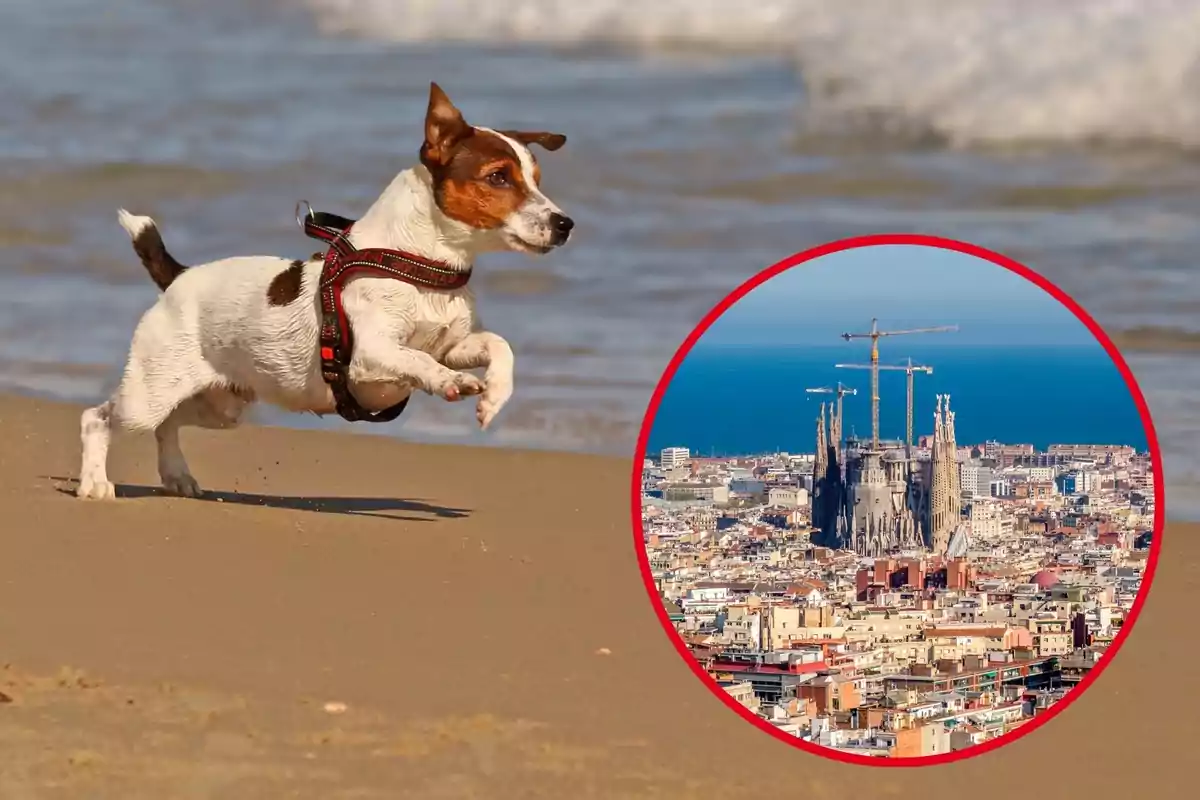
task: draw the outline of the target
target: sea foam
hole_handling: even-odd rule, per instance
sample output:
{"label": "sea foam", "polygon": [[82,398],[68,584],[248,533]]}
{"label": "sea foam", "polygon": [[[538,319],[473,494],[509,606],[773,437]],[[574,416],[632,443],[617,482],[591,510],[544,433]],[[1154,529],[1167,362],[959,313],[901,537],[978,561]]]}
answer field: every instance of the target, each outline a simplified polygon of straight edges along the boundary
{"label": "sea foam", "polygon": [[454,0],[300,0],[311,7],[324,30],[402,42],[461,41],[482,43],[613,44],[639,49],[691,46],[733,54],[770,52],[795,61],[804,81],[800,120],[805,128],[937,137],[953,144],[1035,142],[1151,143],[1200,148],[1200,0],[853,0],[760,0],[751,4],[724,0],[659,0],[637,3],[614,0],[511,0],[504,2]]}

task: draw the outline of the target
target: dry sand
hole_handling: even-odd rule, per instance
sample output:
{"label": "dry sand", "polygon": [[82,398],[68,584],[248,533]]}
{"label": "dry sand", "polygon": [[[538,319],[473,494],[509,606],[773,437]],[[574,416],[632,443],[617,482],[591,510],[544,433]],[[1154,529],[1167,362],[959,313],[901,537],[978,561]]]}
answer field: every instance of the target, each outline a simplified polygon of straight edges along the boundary
{"label": "dry sand", "polygon": [[1035,793],[1074,798],[1183,798],[1192,785],[1198,657],[1190,612],[1200,594],[1200,538],[1196,526],[1170,525],[1146,614],[1112,667],[1062,717],[1001,751],[942,768],[880,769],[842,765],[789,748],[742,723],[691,676],[662,632],[641,584],[628,525],[628,465],[625,461],[558,454],[411,445],[378,437],[248,428],[234,433],[188,431],[183,442],[197,477],[215,499],[190,501],[157,495],[152,442],[146,437],[117,440],[110,475],[123,486],[124,500],[89,504],[64,493],[77,470],[77,408],[0,396],[0,664],[0,799],[25,798],[672,798],[952,796],[989,800]]}

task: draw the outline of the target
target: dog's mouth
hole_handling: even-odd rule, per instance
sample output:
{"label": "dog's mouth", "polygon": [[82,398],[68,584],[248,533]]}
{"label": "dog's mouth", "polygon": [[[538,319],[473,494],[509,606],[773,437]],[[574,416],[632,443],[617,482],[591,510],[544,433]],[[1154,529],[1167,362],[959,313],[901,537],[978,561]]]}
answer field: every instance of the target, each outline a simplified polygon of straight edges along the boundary
{"label": "dog's mouth", "polygon": [[515,251],[539,255],[544,255],[555,249],[556,245],[552,244],[543,245],[530,242],[510,232],[506,232],[506,242],[511,249]]}

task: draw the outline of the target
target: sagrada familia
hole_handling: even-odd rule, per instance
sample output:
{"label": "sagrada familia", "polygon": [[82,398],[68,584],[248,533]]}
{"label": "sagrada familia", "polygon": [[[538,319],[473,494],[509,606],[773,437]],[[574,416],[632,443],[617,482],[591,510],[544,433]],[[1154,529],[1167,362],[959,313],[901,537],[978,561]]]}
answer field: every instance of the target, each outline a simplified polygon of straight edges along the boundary
{"label": "sagrada familia", "polygon": [[967,527],[960,522],[961,504],[954,421],[948,395],[938,395],[930,458],[917,460],[905,447],[872,449],[871,442],[843,442],[842,419],[836,406],[823,404],[817,421],[816,450],[811,497],[812,526],[819,530],[813,541],[821,546],[852,550],[863,556],[876,557],[903,549],[926,549],[936,555],[951,555],[967,546],[963,536]]}

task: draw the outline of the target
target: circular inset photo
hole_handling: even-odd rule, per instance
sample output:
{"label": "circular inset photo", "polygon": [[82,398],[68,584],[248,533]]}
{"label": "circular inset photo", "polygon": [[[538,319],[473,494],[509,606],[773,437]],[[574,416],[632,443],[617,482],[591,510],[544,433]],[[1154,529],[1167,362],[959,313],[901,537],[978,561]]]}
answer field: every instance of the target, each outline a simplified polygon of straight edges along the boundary
{"label": "circular inset photo", "polygon": [[632,486],[635,540],[647,590],[665,629],[702,683],[747,722],[796,747],[847,762],[882,765],[935,764],[979,754],[1033,732],[1069,706],[1100,675],[1130,632],[1151,584],[1163,525],[1161,457],[1146,403],[1127,364],[1101,329],[1073,300],[1036,273],[1000,255],[963,243],[931,237],[891,235],[841,241],[794,256],[753,278],[715,308],[680,348],[659,384],[642,427]]}

